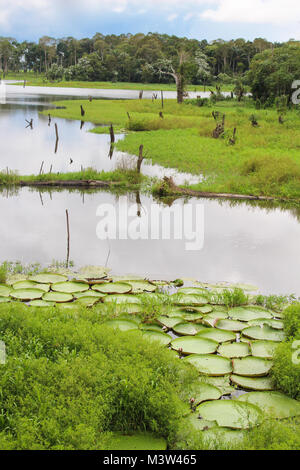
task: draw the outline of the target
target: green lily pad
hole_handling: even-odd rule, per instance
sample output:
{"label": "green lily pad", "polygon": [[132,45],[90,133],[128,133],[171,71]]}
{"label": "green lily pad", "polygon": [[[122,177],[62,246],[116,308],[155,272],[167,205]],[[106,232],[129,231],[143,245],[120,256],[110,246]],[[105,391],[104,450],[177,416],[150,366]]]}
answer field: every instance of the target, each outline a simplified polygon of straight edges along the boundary
{"label": "green lily pad", "polygon": [[128,294],[129,295],[123,295],[119,294],[121,295],[108,295],[103,299],[104,303],[108,303],[125,304],[141,304],[141,300],[137,296]]}
{"label": "green lily pad", "polygon": [[272,314],[265,310],[261,308],[260,309],[256,309],[253,307],[237,307],[230,309],[228,313],[230,318],[234,320],[237,320],[246,322],[264,317],[265,318],[272,318]]}
{"label": "green lily pad", "polygon": [[203,402],[213,400],[218,400],[221,398],[222,394],[221,390],[214,386],[204,382],[201,382],[199,379],[199,384],[194,384],[190,391],[190,397],[194,399],[195,401],[195,405],[198,405]]}
{"label": "green lily pad", "polygon": [[249,356],[251,353],[248,344],[244,343],[224,343],[226,344],[221,344],[218,349],[218,352],[221,356],[229,358],[240,358]]}
{"label": "green lily pad", "polygon": [[67,276],[51,273],[43,273],[30,277],[30,279],[28,279],[37,283],[46,284],[52,284],[62,282],[64,282],[68,280]]}
{"label": "green lily pad", "polygon": [[207,303],[207,298],[199,295],[176,294],[175,294],[171,296],[171,298],[174,304],[181,306],[205,306],[208,302]]}
{"label": "green lily pad", "polygon": [[29,303],[29,305],[32,307],[52,307],[56,305],[55,302],[49,302],[42,300],[34,300]]}
{"label": "green lily pad", "polygon": [[251,350],[252,356],[257,357],[269,359],[272,359],[274,355],[275,351],[278,346],[278,342],[269,341],[265,341],[261,340],[262,341],[253,341],[251,344]]}
{"label": "green lily pad", "polygon": [[234,385],[236,385],[243,389],[247,390],[251,390],[266,391],[274,390],[274,385],[271,378],[269,377],[260,377],[256,378],[250,377],[246,377],[235,375],[231,375],[230,379]]}
{"label": "green lily pad", "polygon": [[218,320],[215,326],[216,327],[223,330],[226,330],[234,332],[239,332],[243,330],[248,325],[245,325],[245,323],[235,320],[225,319],[222,319]]}
{"label": "green lily pad", "polygon": [[148,340],[153,341],[159,342],[161,345],[165,346],[169,345],[172,340],[172,338],[168,335],[161,332],[150,331],[147,331],[143,332],[143,337]]}
{"label": "green lily pad", "polygon": [[140,327],[141,330],[144,331],[153,331],[157,332],[162,333],[162,327],[160,325],[156,324],[141,324]]}
{"label": "green lily pad", "polygon": [[210,354],[216,352],[218,347],[218,343],[214,341],[202,338],[192,337],[187,336],[187,337],[178,338],[172,341],[171,345],[172,349],[174,349],[178,351],[182,350],[182,353],[187,355],[192,354]]}
{"label": "green lily pad", "polygon": [[129,283],[125,283],[118,282],[114,283],[105,283],[94,285],[91,289],[104,294],[126,294],[131,292],[132,291],[132,287]]}
{"label": "green lily pad", "polygon": [[183,320],[190,322],[198,322],[203,319],[203,315],[197,312],[193,313],[189,313],[185,314],[182,316]]}
{"label": "green lily pad", "polygon": [[248,322],[248,326],[260,326],[267,325],[274,329],[281,330],[283,330],[284,326],[283,322],[278,320],[272,319],[265,319],[261,318],[263,319],[259,319],[253,320]]}
{"label": "green lily pad", "polygon": [[11,298],[9,297],[5,297],[1,296],[0,299],[0,303],[7,303],[11,302]]}
{"label": "green lily pad", "polygon": [[186,336],[186,335],[193,336],[202,331],[208,329],[202,325],[195,324],[189,323],[179,323],[173,327],[173,331],[177,334],[181,335]]}
{"label": "green lily pad", "polygon": [[263,340],[268,340],[277,342],[281,342],[285,340],[285,335],[283,331],[273,329],[267,325],[262,326],[264,327],[257,326],[249,327],[244,329],[242,333],[245,336],[252,339]]}
{"label": "green lily pad", "polygon": [[222,330],[215,328],[208,328],[205,330],[200,331],[197,335],[198,336],[204,337],[208,339],[211,339],[220,343],[234,341],[236,340],[236,336],[233,332]]}
{"label": "green lily pad", "polygon": [[300,402],[293,399],[279,392],[270,391],[268,392],[251,392],[241,396],[238,400],[241,402],[246,402],[246,403],[255,405],[260,408],[263,412],[268,414],[275,418],[283,419],[284,418],[289,418],[300,415]]}
{"label": "green lily pad", "polygon": [[107,273],[108,269],[106,267],[96,266],[83,266],[79,271],[80,275],[88,280],[105,279],[103,278],[107,277]]}
{"label": "green lily pad", "polygon": [[12,291],[12,288],[5,285],[0,285],[0,296],[3,297],[7,297],[9,296],[11,291]]}
{"label": "green lily pad", "polygon": [[88,307],[92,307],[94,305],[98,302],[100,301],[100,299],[92,296],[88,296],[88,295],[84,297],[81,297],[75,301],[75,303],[80,305]]}
{"label": "green lily pad", "polygon": [[111,320],[104,323],[104,325],[108,326],[114,329],[118,329],[122,331],[138,330],[138,326],[136,322],[127,320],[113,319],[115,320]]}
{"label": "green lily pad", "polygon": [[58,303],[62,303],[69,302],[73,300],[73,296],[72,294],[57,292],[48,292],[50,293],[45,293],[43,296],[43,300]]}
{"label": "green lily pad", "polygon": [[91,290],[87,290],[89,291],[79,292],[74,293],[74,297],[75,299],[79,299],[83,297],[90,296],[88,297],[93,297],[97,299],[101,299],[105,297],[106,294],[102,294],[102,293]]}
{"label": "green lily pad", "polygon": [[56,292],[68,293],[71,294],[81,292],[85,292],[89,290],[89,285],[84,283],[69,281],[71,282],[67,282],[55,283],[52,286],[52,290]]}
{"label": "green lily pad", "polygon": [[199,296],[207,295],[208,293],[207,289],[203,288],[195,287],[184,287],[186,288],[182,288],[178,289],[177,293],[179,294],[192,295],[201,295]]}
{"label": "green lily pad", "polygon": [[232,365],[230,360],[223,357],[210,354],[206,355],[197,355],[195,354],[182,359],[192,364],[199,372],[206,375],[215,376],[221,376],[226,375],[232,372]]}
{"label": "green lily pad", "polygon": [[13,288],[14,290],[25,289],[37,289],[45,291],[43,292],[48,292],[50,289],[50,284],[40,284],[33,281],[26,280],[24,281],[19,281],[13,284]]}
{"label": "green lily pad", "polygon": [[161,316],[157,318],[157,320],[162,326],[166,326],[167,328],[171,329],[182,322],[182,318],[178,317],[173,317]]}
{"label": "green lily pad", "polygon": [[213,328],[214,328],[218,320],[222,319],[226,319],[228,317],[227,313],[221,312],[212,312],[204,317],[203,320],[203,324],[207,325]]}
{"label": "green lily pad", "polygon": [[191,413],[190,415],[185,418],[185,425],[188,430],[191,426],[194,430],[198,431],[202,431],[217,427],[218,426],[216,421],[209,421],[202,419],[199,418],[198,414],[194,413]]}
{"label": "green lily pad", "polygon": [[167,445],[166,441],[162,438],[149,433],[137,433],[125,435],[120,433],[114,433],[112,437],[110,437],[109,451],[148,451],[164,451],[167,449]]}
{"label": "green lily pad", "polygon": [[[262,414],[259,408],[253,404],[241,402],[233,400],[215,400],[217,401],[207,402],[200,405],[197,410],[202,418],[211,421],[216,421],[219,426],[237,429],[247,429],[258,424],[262,418]],[[248,405],[246,406],[239,406],[241,405]]]}
{"label": "green lily pad", "polygon": [[[231,395],[234,391],[235,393],[235,388],[231,386],[230,380],[230,376],[228,375],[224,375],[226,376],[214,377],[205,377],[205,382],[214,386],[221,390],[223,396],[224,395]],[[200,379],[203,380],[203,377]]]}
{"label": "green lily pad", "polygon": [[41,299],[45,293],[44,291],[36,289],[20,289],[15,291],[11,291],[10,296],[14,299],[25,301],[29,301],[39,299]]}
{"label": "green lily pad", "polygon": [[132,286],[132,293],[139,294],[137,293],[148,292],[154,292],[157,290],[157,286],[147,281],[141,280],[129,280],[125,282]]}
{"label": "green lily pad", "polygon": [[273,363],[271,361],[264,359],[250,356],[240,359],[233,359],[233,373],[236,375],[246,376],[253,377],[261,377],[267,375],[270,371],[272,367]]}

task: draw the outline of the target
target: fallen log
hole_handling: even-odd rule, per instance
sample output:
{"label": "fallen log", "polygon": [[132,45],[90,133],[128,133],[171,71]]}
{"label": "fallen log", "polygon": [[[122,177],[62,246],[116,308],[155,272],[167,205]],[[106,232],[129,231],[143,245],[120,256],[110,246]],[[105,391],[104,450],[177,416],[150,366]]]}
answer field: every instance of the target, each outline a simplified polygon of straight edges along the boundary
{"label": "fallen log", "polygon": [[62,187],[106,187],[117,186],[121,184],[120,182],[111,182],[95,180],[59,180],[41,181],[35,180],[37,181],[20,181],[19,185],[23,187],[53,187],[57,186]]}

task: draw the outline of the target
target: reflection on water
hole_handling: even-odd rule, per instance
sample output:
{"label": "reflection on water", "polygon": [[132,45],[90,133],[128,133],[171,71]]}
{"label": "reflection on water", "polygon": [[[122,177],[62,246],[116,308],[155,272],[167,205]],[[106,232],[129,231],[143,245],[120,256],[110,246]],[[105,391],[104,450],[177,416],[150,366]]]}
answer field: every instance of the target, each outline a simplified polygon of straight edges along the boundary
{"label": "reflection on water", "polygon": [[[262,292],[282,294],[294,293],[300,296],[300,223],[291,212],[278,209],[267,210],[259,207],[250,207],[244,203],[234,206],[227,202],[191,199],[188,204],[204,204],[204,248],[198,251],[186,251],[186,240],[99,240],[96,235],[96,228],[100,218],[95,214],[100,204],[112,204],[117,207],[118,196],[102,191],[87,193],[76,191],[34,191],[24,188],[11,195],[5,190],[0,196],[0,208],[3,222],[0,228],[0,260],[19,260],[24,263],[39,262],[43,264],[51,263],[53,259],[60,260],[66,259],[66,208],[69,212],[71,245],[70,258],[79,266],[89,264],[105,265],[109,256],[108,265],[117,273],[122,274],[131,273],[155,279],[175,279],[179,277],[193,278],[203,281],[222,281],[250,283],[259,286]],[[159,204],[150,197],[139,193],[131,193],[126,196],[128,203],[133,206],[134,216],[142,225],[147,223],[147,214],[153,205]],[[182,206],[185,202],[181,199],[173,202]],[[163,206],[166,212],[168,206]]]}
{"label": "reflection on water", "polygon": [[[57,95],[47,96],[16,93],[14,90],[21,87],[8,87],[14,89],[6,97],[6,104],[0,104],[0,136],[1,142],[0,171],[5,169],[16,170],[21,174],[38,174],[43,161],[43,173],[48,173],[51,167],[53,173],[75,172],[80,171],[84,168],[92,167],[98,170],[111,171],[119,167],[136,167],[136,157],[130,156],[122,152],[114,151],[110,144],[110,136],[105,134],[95,134],[88,132],[94,127],[92,123],[52,118],[38,114],[46,107],[50,108],[49,113],[51,117],[51,102],[57,99],[74,98],[73,96],[63,96]],[[161,178],[165,176],[173,176],[176,184],[183,184],[187,178],[193,183],[199,182],[199,177],[179,173],[174,170],[169,170],[145,161],[142,166],[142,173]],[[56,124],[60,141],[56,140]],[[116,142],[124,136],[117,135]]]}

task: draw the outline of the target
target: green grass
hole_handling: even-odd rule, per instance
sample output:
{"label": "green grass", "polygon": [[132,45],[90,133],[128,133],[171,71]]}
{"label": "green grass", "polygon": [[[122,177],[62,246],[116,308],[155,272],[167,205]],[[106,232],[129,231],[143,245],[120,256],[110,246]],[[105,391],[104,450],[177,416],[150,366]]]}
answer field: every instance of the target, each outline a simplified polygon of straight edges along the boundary
{"label": "green grass", "polygon": [[[299,110],[288,111],[284,124],[279,124],[276,109],[254,110],[250,102],[242,103],[223,101],[211,106],[198,107],[191,104],[178,105],[174,100],[166,100],[162,110],[160,101],[142,100],[95,100],[91,103],[84,101],[60,101],[59,106],[66,106],[66,109],[51,110],[52,116],[70,119],[81,119],[80,104],[84,106],[86,113],[83,120],[106,125],[113,123],[117,130],[128,130],[125,139],[118,142],[116,146],[119,150],[138,155],[138,147],[142,144],[153,162],[163,166],[175,168],[182,172],[205,176],[205,181],[191,188],[196,190],[223,193],[249,194],[259,196],[271,196],[279,198],[299,200],[300,192],[300,153]],[[212,116],[212,110],[226,114],[225,137],[217,139],[212,138],[212,132],[216,124]],[[235,127],[237,128],[237,140],[235,145],[230,145],[229,140]],[[256,128],[251,126],[250,117],[254,113],[260,126]],[[108,129],[101,127],[92,131],[102,133]],[[164,119],[159,118],[159,111],[163,110]]]}

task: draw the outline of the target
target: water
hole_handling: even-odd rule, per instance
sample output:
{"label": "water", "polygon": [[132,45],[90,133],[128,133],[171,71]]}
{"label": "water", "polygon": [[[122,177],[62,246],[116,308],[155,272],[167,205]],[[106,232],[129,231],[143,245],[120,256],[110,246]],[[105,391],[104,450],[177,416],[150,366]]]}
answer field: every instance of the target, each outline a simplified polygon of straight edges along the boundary
{"label": "water", "polygon": [[[264,209],[262,205],[250,206],[245,203],[234,205],[229,201],[224,202],[204,199],[176,200],[173,205],[178,204],[182,209],[185,203],[194,209],[198,204],[202,205],[204,224],[200,229],[204,235],[203,247],[195,251],[186,251],[186,240],[153,240],[101,240],[97,237],[96,230],[98,222],[97,209],[102,203],[118,207],[118,197],[108,192],[98,191],[94,193],[75,191],[39,191],[23,188],[14,194],[4,188],[0,194],[0,207],[2,218],[0,229],[0,261],[8,260],[26,263],[38,262],[44,265],[56,260],[62,261],[66,259],[66,230],[65,209],[70,211],[71,249],[70,258],[79,266],[90,264],[107,265],[117,274],[133,274],[156,279],[191,278],[207,282],[223,281],[256,284],[262,293],[283,294],[295,293],[300,296],[300,214],[296,210]],[[109,147],[108,135],[96,135],[85,132],[93,126],[87,123],[80,131],[80,122],[57,120],[61,137],[58,152],[54,154],[55,136],[53,120],[49,128],[47,117],[39,116],[38,112],[58,97],[57,90],[50,89],[55,95],[44,96],[26,91],[19,87],[17,92],[10,92],[5,96],[6,104],[0,105],[0,131],[1,145],[0,168],[16,169],[21,173],[37,173],[43,160],[45,172],[53,165],[53,171],[74,171],[84,167],[92,166],[98,169],[111,170],[123,159],[129,159],[128,155],[116,152],[110,161],[108,157]],[[151,207],[162,207],[162,218],[166,221],[169,208],[160,204],[148,195],[134,193],[124,196],[123,201],[141,215],[142,227],[146,226]],[[163,174],[160,167],[144,165],[143,172]],[[33,118],[33,130],[26,128],[26,121]],[[178,181],[186,179],[187,175],[177,175]],[[63,99],[72,95],[59,95]],[[70,166],[70,157],[75,162]],[[14,91],[18,88],[6,86]]]}

